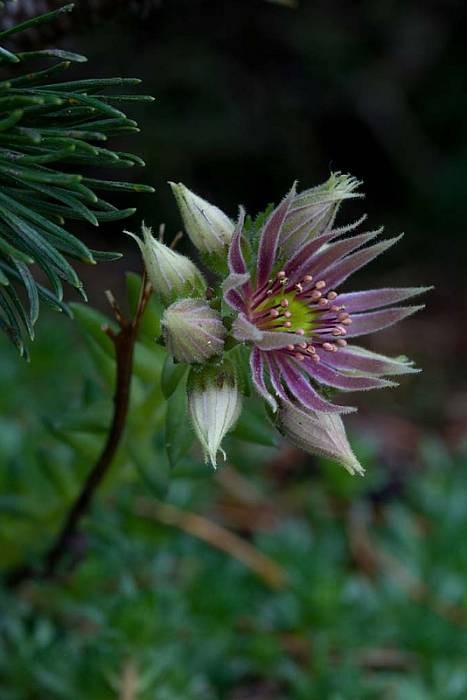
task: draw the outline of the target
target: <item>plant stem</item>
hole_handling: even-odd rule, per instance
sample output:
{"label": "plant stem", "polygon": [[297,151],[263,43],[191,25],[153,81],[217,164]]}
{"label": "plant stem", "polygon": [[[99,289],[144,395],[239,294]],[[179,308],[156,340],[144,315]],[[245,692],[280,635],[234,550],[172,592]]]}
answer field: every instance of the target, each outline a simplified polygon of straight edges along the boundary
{"label": "plant stem", "polygon": [[124,433],[129,405],[134,351],[139,325],[151,292],[151,288],[144,274],[138,304],[133,320],[127,320],[124,316],[111,293],[106,292],[119,327],[117,332],[107,326],[102,329],[111,339],[115,347],[116,363],[116,377],[114,399],[114,408],[111,426],[104,446],[66,517],[61,530],[50,548],[45,555],[45,562],[42,570],[37,571],[30,567],[23,567],[13,572],[8,578],[9,585],[16,585],[31,577],[50,578],[55,576],[65,555],[74,549],[79,537],[79,528],[82,518],[89,510],[94,494],[110,468]]}

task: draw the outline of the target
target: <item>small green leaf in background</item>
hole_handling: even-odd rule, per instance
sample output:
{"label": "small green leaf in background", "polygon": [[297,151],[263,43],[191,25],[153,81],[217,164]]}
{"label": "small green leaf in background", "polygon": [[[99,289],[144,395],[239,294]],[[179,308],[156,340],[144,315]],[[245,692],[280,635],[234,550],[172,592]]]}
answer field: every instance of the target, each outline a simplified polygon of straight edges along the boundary
{"label": "small green leaf in background", "polygon": [[187,406],[186,379],[179,381],[176,388],[171,394],[166,403],[165,442],[165,446],[169,462],[172,469],[176,467],[185,456],[193,443],[194,437],[189,420]]}
{"label": "small green leaf in background", "polygon": [[163,366],[161,378],[161,387],[163,394],[166,399],[170,398],[187,372],[187,365],[182,363],[175,363],[171,355],[167,354]]}

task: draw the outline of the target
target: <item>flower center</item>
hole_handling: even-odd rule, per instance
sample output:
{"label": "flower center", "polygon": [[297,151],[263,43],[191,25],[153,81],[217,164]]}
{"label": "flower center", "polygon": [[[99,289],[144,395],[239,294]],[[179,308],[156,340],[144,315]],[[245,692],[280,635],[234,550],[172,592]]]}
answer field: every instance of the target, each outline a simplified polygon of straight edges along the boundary
{"label": "flower center", "polygon": [[346,327],[353,322],[343,306],[338,304],[338,295],[334,290],[326,291],[328,286],[325,280],[314,282],[312,274],[306,275],[299,283],[291,284],[284,271],[279,271],[277,275],[261,288],[257,289],[253,298],[250,315],[250,319],[259,329],[267,331],[288,332],[306,337],[309,341],[290,345],[283,351],[293,353],[296,359],[303,360],[306,354],[318,363],[320,359],[317,349],[327,352],[336,352],[339,347],[345,346]]}

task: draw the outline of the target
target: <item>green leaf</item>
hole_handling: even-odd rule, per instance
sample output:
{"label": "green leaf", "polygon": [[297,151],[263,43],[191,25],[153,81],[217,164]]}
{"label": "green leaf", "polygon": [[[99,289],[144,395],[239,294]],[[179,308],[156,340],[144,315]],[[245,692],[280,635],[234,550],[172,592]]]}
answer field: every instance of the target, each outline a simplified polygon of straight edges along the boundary
{"label": "green leaf", "polygon": [[230,434],[230,436],[250,443],[273,447],[277,445],[278,441],[278,435],[267,416],[263,406],[259,401],[255,400],[256,401],[247,403],[242,412],[234,429]]}
{"label": "green leaf", "polygon": [[185,456],[193,443],[194,437],[188,417],[187,404],[186,381],[182,381],[167,401],[165,431],[165,446],[169,463],[173,470]]}
{"label": "green leaf", "polygon": [[175,363],[172,357],[167,353],[162,370],[161,381],[161,389],[166,399],[169,399],[176,390],[182,380],[186,377],[188,366],[182,363]]}

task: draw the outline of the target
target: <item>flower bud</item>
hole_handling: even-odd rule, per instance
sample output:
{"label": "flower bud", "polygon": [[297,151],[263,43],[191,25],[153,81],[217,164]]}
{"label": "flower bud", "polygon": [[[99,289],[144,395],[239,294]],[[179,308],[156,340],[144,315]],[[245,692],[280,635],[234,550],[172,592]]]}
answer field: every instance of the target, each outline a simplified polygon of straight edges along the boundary
{"label": "flower bud", "polygon": [[293,445],[306,452],[323,456],[336,461],[342,465],[352,474],[364,475],[364,469],[355,456],[348,442],[343,423],[338,413],[328,413],[311,411],[307,409],[300,408],[288,403],[283,403],[278,413],[278,429]]}
{"label": "flower bud", "polygon": [[193,243],[201,253],[222,255],[231,241],[235,227],[234,223],[216,206],[211,204],[192,192],[181,183],[169,183],[178,205],[184,224],[187,233]]}
{"label": "flower bud", "polygon": [[191,260],[185,256],[174,251],[151,235],[153,230],[142,224],[143,240],[131,233],[126,232],[136,240],[141,251],[149,280],[153,288],[161,297],[166,305],[183,296],[201,294],[207,286],[201,273]]}
{"label": "flower bud", "polygon": [[285,253],[293,254],[305,241],[320,235],[332,227],[339,208],[343,200],[364,196],[356,191],[361,183],[355,178],[347,174],[331,173],[329,179],[320,185],[302,192],[296,195],[288,212],[282,234],[282,248]]}
{"label": "flower bud", "polygon": [[205,301],[198,299],[184,299],[174,303],[167,308],[162,319],[162,326],[167,349],[177,361],[189,363],[203,363],[213,356],[222,353],[226,332],[219,313],[211,308]]}
{"label": "flower bud", "polygon": [[233,369],[228,364],[221,367],[204,366],[201,370],[192,368],[187,384],[189,410],[193,426],[197,437],[202,446],[206,461],[210,460],[212,466],[216,468],[216,457],[218,450],[222,452],[224,460],[227,456],[220,446],[224,437],[233,427],[241,411],[241,397]]}

